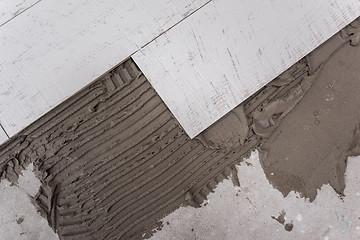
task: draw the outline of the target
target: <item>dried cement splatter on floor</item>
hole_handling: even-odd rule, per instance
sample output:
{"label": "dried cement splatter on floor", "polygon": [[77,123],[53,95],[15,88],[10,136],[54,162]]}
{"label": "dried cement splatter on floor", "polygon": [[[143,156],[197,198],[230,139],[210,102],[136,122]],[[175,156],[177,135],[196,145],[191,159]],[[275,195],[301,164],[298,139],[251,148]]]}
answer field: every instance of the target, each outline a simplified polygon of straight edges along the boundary
{"label": "dried cement splatter on floor", "polygon": [[[298,138],[299,143],[307,140],[287,133],[294,127],[287,120],[291,113],[300,114],[297,109],[308,96],[319,97],[311,92],[320,91],[323,98],[327,93],[326,71],[332,72],[333,61],[337,62],[336,68],[340,67],[342,60],[349,69],[336,77],[346,78],[346,83],[359,82],[351,72],[356,71],[356,65],[348,60],[356,61],[360,49],[356,46],[358,38],[356,21],[308,57],[300,61],[278,78],[263,88],[195,139],[189,139],[170,112],[131,59],[126,61],[54,109],[9,141],[0,147],[0,178],[16,183],[21,170],[32,162],[42,185],[35,198],[37,207],[61,239],[108,239],[112,238],[137,239],[144,233],[161,224],[157,221],[183,204],[199,206],[220,181],[232,174],[236,176],[236,165],[254,149],[261,146],[263,167],[271,183],[285,195],[291,190],[296,190],[313,200],[317,189],[330,182],[338,192],[342,192],[345,164],[336,158],[330,158],[328,165],[321,165],[322,159],[316,157],[324,148],[306,148],[312,155],[316,172],[310,171],[306,161],[290,161],[282,163],[276,155],[282,143],[282,132],[286,133],[292,148]],[[341,139],[346,140],[340,147],[341,159],[357,153],[357,133],[351,124]],[[336,119],[329,113],[340,114],[334,110],[318,109],[319,119],[314,119],[321,131],[319,136],[324,137],[324,132],[335,129],[322,118]],[[342,128],[354,120],[352,115],[347,115],[346,122],[334,122]],[[333,142],[327,135],[321,141],[325,145]],[[337,97],[351,94],[343,91],[333,92]],[[308,172],[317,173],[316,177],[308,182]],[[234,176],[231,181],[238,186],[242,183]],[[348,103],[357,106],[356,98]],[[331,94],[325,98],[334,101]],[[280,176],[288,180],[284,183]],[[321,106],[313,99],[316,106]],[[336,177],[332,168],[336,169]]]}
{"label": "dried cement splatter on floor", "polygon": [[[207,204],[201,208],[181,207],[164,218],[161,231],[155,233],[151,240],[171,240],[186,239],[209,240],[228,240],[239,239],[243,240],[266,239],[286,240],[293,239],[317,239],[321,240],[344,239],[360,239],[360,210],[359,206],[360,200],[360,177],[358,173],[360,166],[360,157],[350,158],[348,164],[348,169],[345,176],[346,182],[345,195],[343,199],[338,198],[337,194],[331,186],[327,184],[322,186],[318,193],[317,198],[312,202],[306,199],[301,198],[299,194],[291,191],[286,198],[268,182],[259,161],[258,155],[255,151],[246,162],[251,163],[251,167],[244,162],[237,166],[238,176],[241,187],[234,187],[230,179],[219,184],[214,193],[209,193]],[[280,223],[271,217],[284,216],[279,219]],[[284,228],[288,225],[288,231]],[[291,223],[293,227],[290,231]]]}

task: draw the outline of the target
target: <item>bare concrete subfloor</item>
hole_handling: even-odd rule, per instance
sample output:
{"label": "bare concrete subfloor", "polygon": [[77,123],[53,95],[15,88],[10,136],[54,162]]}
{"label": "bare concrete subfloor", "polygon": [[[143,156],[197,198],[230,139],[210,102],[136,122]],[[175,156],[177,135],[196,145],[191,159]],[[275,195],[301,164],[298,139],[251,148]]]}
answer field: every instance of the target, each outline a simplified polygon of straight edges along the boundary
{"label": "bare concrete subfloor", "polygon": [[[257,152],[253,152],[250,158],[242,162],[237,168],[240,187],[234,185],[230,179],[226,179],[218,185],[214,192],[209,194],[207,201],[200,208],[182,207],[169,215],[162,220],[163,224],[161,230],[155,232],[151,239],[157,240],[180,239],[216,240],[221,239],[317,239],[321,240],[342,239],[360,239],[360,211],[359,207],[360,201],[360,157],[352,157],[348,159],[348,165],[345,177],[346,185],[345,196],[340,198],[331,186],[325,185],[318,191],[317,198],[312,202],[300,197],[298,193],[292,192],[285,198],[279,191],[273,188],[266,178],[260,164]],[[40,185],[39,181],[32,172],[31,164],[19,179],[19,186],[11,185],[5,180],[0,183],[1,208],[0,229],[0,239],[11,239],[18,240],[33,239],[54,240],[59,238],[48,225],[47,221],[38,214],[30,199],[35,195]]]}

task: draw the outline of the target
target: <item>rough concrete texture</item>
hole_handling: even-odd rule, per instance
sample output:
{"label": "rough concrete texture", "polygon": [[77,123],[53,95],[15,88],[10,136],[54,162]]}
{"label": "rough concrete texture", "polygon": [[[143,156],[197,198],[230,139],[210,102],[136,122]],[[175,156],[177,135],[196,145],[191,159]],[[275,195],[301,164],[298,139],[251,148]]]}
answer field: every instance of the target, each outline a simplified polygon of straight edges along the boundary
{"label": "rough concrete texture", "polygon": [[19,178],[19,185],[14,185],[5,180],[0,183],[0,214],[0,239],[7,240],[11,239],[14,240],[55,240],[59,238],[50,227],[47,222],[37,211],[35,207],[32,203],[32,201],[40,186],[40,182],[32,171],[33,165],[31,164],[27,169],[23,171]]}
{"label": "rough concrete texture", "polygon": [[182,207],[163,219],[162,229],[153,235],[152,240],[180,240],[193,239],[201,240],[260,239],[275,239],[279,240],[296,239],[316,239],[321,240],[360,239],[360,177],[358,173],[360,169],[360,157],[349,158],[346,174],[346,186],[343,198],[340,198],[331,186],[324,184],[318,192],[317,198],[312,202],[307,199],[301,198],[300,194],[292,191],[285,197],[268,182],[260,164],[257,152],[253,152],[252,156],[237,166],[237,176],[240,182],[240,186],[234,186],[231,180],[225,180],[219,184],[214,193],[210,193],[206,201],[201,208]]}

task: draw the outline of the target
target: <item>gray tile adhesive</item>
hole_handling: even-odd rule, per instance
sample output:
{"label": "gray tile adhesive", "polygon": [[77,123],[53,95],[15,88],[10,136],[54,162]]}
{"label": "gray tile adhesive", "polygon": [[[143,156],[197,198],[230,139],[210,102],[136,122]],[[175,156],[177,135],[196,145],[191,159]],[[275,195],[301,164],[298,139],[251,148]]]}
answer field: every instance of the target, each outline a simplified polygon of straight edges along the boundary
{"label": "gray tile adhesive", "polygon": [[[261,164],[271,184],[286,196],[292,190],[300,192],[304,197],[314,200],[318,189],[328,182],[341,196],[345,187],[344,178],[347,156],[359,155],[360,89],[360,50],[359,46],[360,32],[360,20],[356,20],[317,49],[259,91],[193,140],[188,137],[133,61],[129,59],[54,109],[0,147],[0,177],[16,184],[20,171],[32,162],[42,185],[33,202],[61,239],[139,239],[143,235],[149,238],[152,229],[161,226],[160,219],[182,205],[199,206],[218,183],[236,171],[234,165],[246,158],[253,149],[259,149],[261,154]],[[239,180],[234,178],[232,183],[239,185]]]}

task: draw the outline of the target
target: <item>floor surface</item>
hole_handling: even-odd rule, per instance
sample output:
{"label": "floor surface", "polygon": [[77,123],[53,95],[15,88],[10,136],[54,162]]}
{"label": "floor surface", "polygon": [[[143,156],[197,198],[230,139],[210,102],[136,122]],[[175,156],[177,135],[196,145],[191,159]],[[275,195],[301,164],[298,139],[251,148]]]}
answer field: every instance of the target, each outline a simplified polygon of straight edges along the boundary
{"label": "floor surface", "polygon": [[[349,158],[346,174],[346,183],[345,196],[340,198],[330,185],[324,185],[318,193],[316,200],[312,202],[300,197],[298,193],[292,192],[284,198],[280,192],[272,187],[267,180],[259,162],[257,151],[253,152],[250,158],[246,160],[237,167],[240,187],[234,186],[231,180],[227,179],[220,183],[213,193],[208,196],[208,200],[200,208],[182,207],[163,219],[161,229],[155,232],[151,239],[158,240],[179,240],[196,239],[200,240],[235,239],[313,239],[326,240],[337,239],[360,239],[360,211],[358,207],[360,203],[360,178],[358,174],[360,167],[360,157]],[[2,181],[0,187],[1,203],[0,210],[2,214],[0,220],[0,239],[27,240],[25,239],[55,240],[59,238],[48,225],[47,221],[40,216],[36,211],[30,200],[40,185],[39,181],[32,172],[32,164],[23,173],[19,180],[19,186],[12,186],[6,181]]]}

